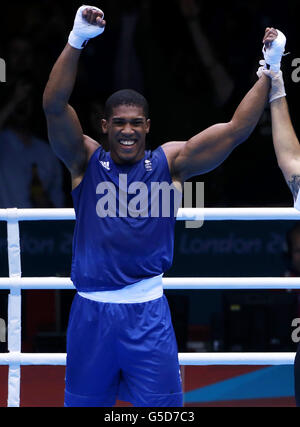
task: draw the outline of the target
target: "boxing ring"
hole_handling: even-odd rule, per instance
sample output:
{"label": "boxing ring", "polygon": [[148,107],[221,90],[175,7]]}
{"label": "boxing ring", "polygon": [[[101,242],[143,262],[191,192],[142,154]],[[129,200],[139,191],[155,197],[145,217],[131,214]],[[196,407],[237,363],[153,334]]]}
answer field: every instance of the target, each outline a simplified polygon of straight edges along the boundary
{"label": "boxing ring", "polygon": [[[0,353],[0,365],[8,365],[9,369],[8,378],[8,394],[7,407],[20,407],[20,393],[21,365],[66,365],[66,353],[21,353],[21,291],[39,289],[75,289],[70,278],[46,277],[23,278],[21,272],[21,255],[19,221],[66,220],[75,220],[74,209],[0,209],[0,221],[7,221],[7,233],[9,277],[0,279],[0,289],[9,289],[8,304],[8,318],[7,331],[8,353]],[[208,289],[300,289],[300,278],[283,277],[209,278],[163,278],[164,289],[188,289],[193,290]],[[247,220],[300,220],[300,212],[293,208],[183,208],[178,211],[177,220],[190,221]],[[279,353],[236,353],[232,352],[226,353],[179,353],[179,361],[181,365],[285,365],[294,363],[295,353],[287,352]]]}

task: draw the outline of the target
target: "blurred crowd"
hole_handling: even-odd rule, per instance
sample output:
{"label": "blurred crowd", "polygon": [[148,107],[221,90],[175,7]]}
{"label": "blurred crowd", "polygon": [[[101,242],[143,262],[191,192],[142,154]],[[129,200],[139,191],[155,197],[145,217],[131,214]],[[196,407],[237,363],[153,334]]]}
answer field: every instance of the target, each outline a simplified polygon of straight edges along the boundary
{"label": "blurred crowd", "polygon": [[[266,26],[274,26],[286,33],[292,55],[283,64],[292,117],[297,117],[297,102],[298,86],[291,81],[291,60],[297,56],[297,41],[294,2],[287,0],[284,8],[262,1],[243,2],[231,1],[216,5],[202,0],[165,0],[159,3],[153,0],[104,0],[92,3],[105,11],[107,27],[102,37],[88,43],[81,58],[76,85],[70,102],[77,112],[85,133],[94,138],[108,149],[105,137],[101,132],[100,123],[106,98],[114,91],[130,87],[143,93],[149,101],[152,124],[149,142],[152,149],[170,140],[185,140],[214,123],[230,120],[240,101],[256,80],[256,72],[261,55],[263,33]],[[72,207],[69,173],[53,153],[48,143],[46,125],[42,109],[42,94],[52,67],[65,45],[78,7],[83,3],[78,1],[36,0],[27,2],[17,1],[1,7],[0,24],[0,57],[6,61],[6,83],[0,83],[0,208],[13,207]],[[197,179],[205,182],[205,206],[291,206],[292,199],[278,168],[272,146],[270,115],[267,109],[251,138],[240,147],[216,170]]]}

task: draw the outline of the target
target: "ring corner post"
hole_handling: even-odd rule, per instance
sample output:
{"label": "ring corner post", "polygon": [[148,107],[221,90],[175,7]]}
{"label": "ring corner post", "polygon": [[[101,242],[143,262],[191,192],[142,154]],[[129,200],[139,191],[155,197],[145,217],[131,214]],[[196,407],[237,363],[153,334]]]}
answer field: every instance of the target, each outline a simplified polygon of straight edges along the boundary
{"label": "ring corner post", "polygon": [[8,394],[8,399],[7,403],[8,407],[20,407],[20,378],[21,370],[19,358],[21,351],[21,288],[17,280],[21,278],[21,259],[20,238],[18,214],[18,209],[14,208],[12,209],[7,209],[8,216],[7,221],[7,234],[8,252],[9,274],[10,283],[11,283],[8,301],[8,350],[10,354],[14,354],[16,360],[9,362],[9,369]]}

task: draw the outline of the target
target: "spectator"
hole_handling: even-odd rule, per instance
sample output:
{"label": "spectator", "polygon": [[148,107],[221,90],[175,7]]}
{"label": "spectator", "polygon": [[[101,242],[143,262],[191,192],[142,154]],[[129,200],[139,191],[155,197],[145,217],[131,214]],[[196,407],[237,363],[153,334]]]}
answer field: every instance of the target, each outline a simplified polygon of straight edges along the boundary
{"label": "spectator", "polygon": [[46,141],[36,137],[32,131],[34,116],[33,86],[31,82],[19,80],[9,100],[0,110],[0,208],[9,208],[13,207],[24,208],[41,207],[45,208],[56,207],[64,207],[64,194],[62,188],[62,168]]}
{"label": "spectator", "polygon": [[218,59],[210,43],[201,26],[199,18],[201,3],[197,3],[196,0],[179,0],[179,5],[182,13],[187,23],[199,60],[204,67],[213,84],[214,94],[214,101],[217,106],[223,106],[229,99],[234,88],[234,84],[232,78],[230,77],[222,63]]}

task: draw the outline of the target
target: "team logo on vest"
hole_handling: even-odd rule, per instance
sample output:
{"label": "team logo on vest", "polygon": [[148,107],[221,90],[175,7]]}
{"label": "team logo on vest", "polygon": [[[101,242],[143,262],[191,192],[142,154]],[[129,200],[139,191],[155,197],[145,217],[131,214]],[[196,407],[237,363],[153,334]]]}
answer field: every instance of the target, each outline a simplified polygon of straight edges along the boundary
{"label": "team logo on vest", "polygon": [[148,171],[152,171],[152,164],[150,160],[145,160],[145,169]]}
{"label": "team logo on vest", "polygon": [[110,166],[109,161],[100,161],[100,163],[105,169],[110,170]]}

